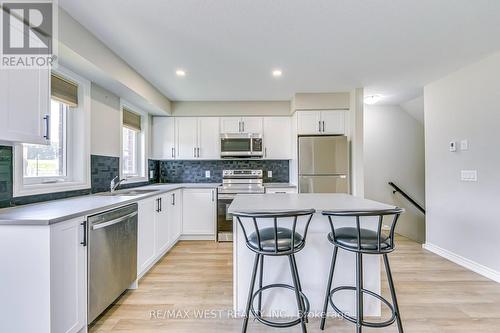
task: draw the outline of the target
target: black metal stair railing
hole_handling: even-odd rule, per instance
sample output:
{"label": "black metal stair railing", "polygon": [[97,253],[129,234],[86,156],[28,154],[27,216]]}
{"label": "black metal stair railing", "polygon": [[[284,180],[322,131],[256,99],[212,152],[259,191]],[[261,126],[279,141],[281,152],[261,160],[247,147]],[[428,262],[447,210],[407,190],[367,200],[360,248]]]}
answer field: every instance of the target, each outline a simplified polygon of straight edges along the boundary
{"label": "black metal stair railing", "polygon": [[393,187],[393,194],[398,193],[399,193],[407,200],[412,204],[420,211],[425,215],[425,209],[413,199],[408,195],[400,188],[395,184],[392,182],[387,183],[392,187]]}

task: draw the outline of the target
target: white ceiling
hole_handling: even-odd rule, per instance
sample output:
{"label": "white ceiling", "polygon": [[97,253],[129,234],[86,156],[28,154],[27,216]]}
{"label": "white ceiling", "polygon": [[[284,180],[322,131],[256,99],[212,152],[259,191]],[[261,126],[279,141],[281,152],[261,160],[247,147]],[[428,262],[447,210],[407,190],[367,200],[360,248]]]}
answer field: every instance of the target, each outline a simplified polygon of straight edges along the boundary
{"label": "white ceiling", "polygon": [[[320,92],[343,91],[358,87],[366,87],[365,94],[379,93],[385,96],[384,104],[398,104],[421,94],[423,85],[441,77],[450,72],[500,49],[500,0],[253,0],[59,0],[60,5],[172,100],[288,100],[297,92]],[[284,74],[279,80],[271,76],[272,68],[281,68]],[[175,77],[176,68],[186,69],[187,76],[182,78]]]}

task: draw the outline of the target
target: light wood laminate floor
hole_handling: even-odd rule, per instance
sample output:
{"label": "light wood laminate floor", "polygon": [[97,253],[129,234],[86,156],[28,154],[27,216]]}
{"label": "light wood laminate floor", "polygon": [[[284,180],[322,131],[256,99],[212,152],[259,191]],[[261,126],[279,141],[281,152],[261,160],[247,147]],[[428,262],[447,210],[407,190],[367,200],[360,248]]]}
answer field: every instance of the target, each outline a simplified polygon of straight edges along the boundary
{"label": "light wood laminate floor", "polygon": [[[173,332],[178,333],[239,332],[241,328],[241,319],[228,318],[232,307],[232,244],[203,241],[181,241],[140,280],[139,289],[127,292],[91,327],[90,332]],[[397,250],[390,255],[390,259],[406,333],[447,333],[500,332],[500,285],[465,269],[422,249],[419,244],[399,236]],[[329,319],[325,332],[355,332],[354,325],[339,319]],[[272,329],[252,320],[248,332],[301,332],[299,327],[288,329]],[[319,332],[319,319],[310,319],[308,326],[309,332]],[[364,332],[397,332],[396,326],[383,329],[364,329]],[[382,274],[383,294],[388,297],[385,274]],[[201,310],[216,310],[202,315]],[[306,275],[302,274],[301,278],[306,279]]]}

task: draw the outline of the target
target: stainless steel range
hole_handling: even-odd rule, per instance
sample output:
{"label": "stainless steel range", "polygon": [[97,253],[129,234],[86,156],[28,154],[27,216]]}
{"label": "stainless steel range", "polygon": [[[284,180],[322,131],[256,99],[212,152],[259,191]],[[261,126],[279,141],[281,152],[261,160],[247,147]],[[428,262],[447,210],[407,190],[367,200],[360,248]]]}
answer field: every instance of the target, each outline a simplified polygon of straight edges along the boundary
{"label": "stainless steel range", "polygon": [[263,170],[223,170],[223,185],[218,188],[217,229],[217,240],[220,242],[228,242],[233,241],[233,224],[232,215],[227,212],[230,205],[237,194],[261,194],[265,192],[263,184]]}

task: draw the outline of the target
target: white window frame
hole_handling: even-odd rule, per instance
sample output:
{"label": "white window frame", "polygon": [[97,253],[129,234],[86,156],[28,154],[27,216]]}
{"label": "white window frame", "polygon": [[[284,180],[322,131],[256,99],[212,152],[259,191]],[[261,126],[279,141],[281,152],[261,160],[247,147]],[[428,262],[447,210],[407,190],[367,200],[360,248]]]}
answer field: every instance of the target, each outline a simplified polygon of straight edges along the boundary
{"label": "white window frame", "polygon": [[[123,99],[120,99],[120,122],[121,126],[120,137],[120,168],[119,166],[120,179],[125,179],[124,184],[131,183],[145,182],[149,181],[148,172],[149,141],[149,116],[147,112]],[[141,116],[141,131],[138,135],[138,146],[137,144],[139,158],[138,165],[137,164],[139,176],[128,177],[124,176],[122,162],[123,164],[123,109],[126,108],[135,113]]]}
{"label": "white window frame", "polygon": [[[91,85],[90,81],[71,71],[59,65],[56,69],[52,69],[52,72],[75,82],[78,84],[78,107],[67,112],[66,134],[67,142],[66,150],[67,168],[67,177],[42,177],[39,182],[35,182],[31,179],[24,177],[23,160],[23,147],[21,143],[14,146],[14,161],[13,176],[14,180],[13,193],[13,197],[61,192],[66,191],[78,190],[91,188],[90,171],[90,110],[91,98],[90,93]],[[48,183],[42,181],[52,178],[57,181]]]}

